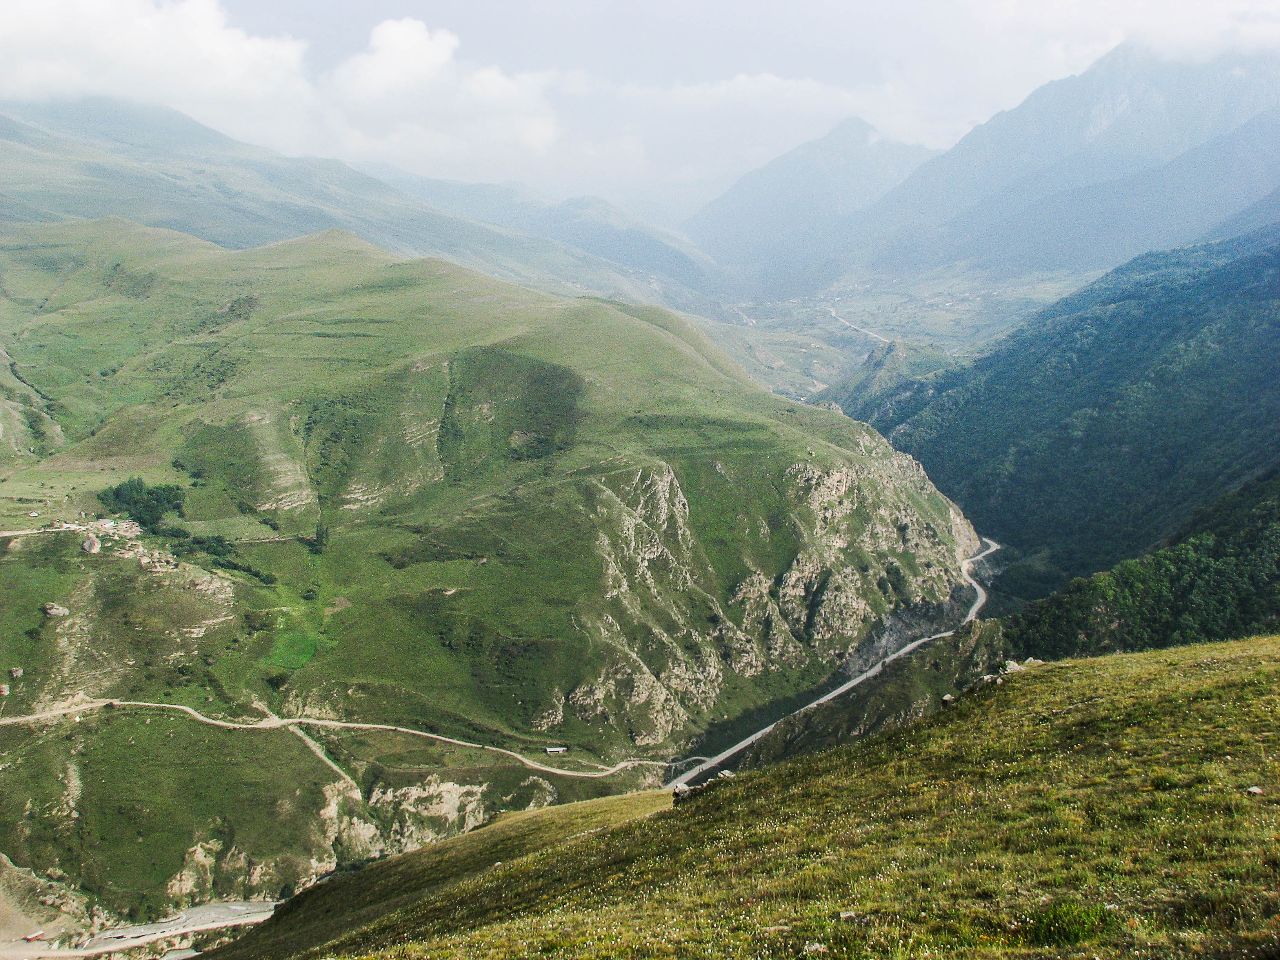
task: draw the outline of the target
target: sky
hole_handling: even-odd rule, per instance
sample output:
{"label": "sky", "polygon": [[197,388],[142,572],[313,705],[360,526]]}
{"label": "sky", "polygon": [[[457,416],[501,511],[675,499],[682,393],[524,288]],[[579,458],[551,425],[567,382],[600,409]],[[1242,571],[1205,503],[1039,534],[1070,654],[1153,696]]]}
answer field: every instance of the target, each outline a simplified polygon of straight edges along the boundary
{"label": "sky", "polygon": [[748,170],[858,115],[890,138],[945,148],[996,112],[1015,106],[1038,85],[1082,70],[1121,42],[1139,42],[1171,57],[1203,57],[1228,48],[1280,47],[1280,0],[627,0],[0,0],[0,98],[29,99],[108,95],[170,106],[237,138],[285,152],[392,165],[420,175],[466,180],[525,183],[550,197],[599,194],[655,221],[675,223]]}

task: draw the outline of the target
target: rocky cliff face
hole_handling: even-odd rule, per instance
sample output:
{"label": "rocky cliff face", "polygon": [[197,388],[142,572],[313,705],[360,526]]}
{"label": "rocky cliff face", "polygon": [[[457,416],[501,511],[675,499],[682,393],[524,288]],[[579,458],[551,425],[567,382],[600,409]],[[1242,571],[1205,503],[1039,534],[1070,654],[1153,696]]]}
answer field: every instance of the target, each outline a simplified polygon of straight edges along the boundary
{"label": "rocky cliff face", "polygon": [[[753,515],[762,505],[744,493],[737,525],[743,544],[737,577],[726,579],[702,543],[678,472],[668,463],[639,467],[595,481],[594,516],[606,603],[599,613],[583,617],[582,630],[611,652],[605,667],[547,706],[540,729],[553,730],[564,722],[566,710],[589,724],[625,725],[636,747],[677,746],[688,739],[715,709],[729,689],[788,672],[819,679],[844,665],[874,660],[909,640],[890,629],[903,618],[925,630],[955,614],[965,596],[959,561],[977,550],[978,538],[959,511],[936,494],[917,462],[868,441],[861,463],[794,463],[753,482],[774,487],[781,494],[770,512]],[[715,463],[715,473],[726,482],[733,480],[723,464]],[[788,541],[784,552],[766,549],[775,539]]]}
{"label": "rocky cliff face", "polygon": [[[0,539],[0,669],[21,668],[1,706],[5,721],[59,706],[56,720],[0,725],[0,851],[38,873],[60,872],[112,910],[146,916],[205,897],[274,896],[333,868],[466,830],[502,811],[638,787],[709,734],[906,640],[904,625],[945,622],[965,604],[960,558],[977,548],[972,529],[913,463],[871,430],[828,411],[784,402],[749,384],[695,329],[671,314],[597,301],[549,299],[438,263],[404,263],[330,236],[233,255],[171,236],[81,223],[0,246],[6,287],[0,334],[15,366],[0,366],[1,529],[24,534]],[[101,491],[137,477],[136,501],[106,500],[123,511],[145,506],[146,534],[98,537],[98,553],[81,549]],[[650,763],[598,781],[530,769],[491,745],[578,771],[632,757]],[[452,738],[451,744],[371,728],[298,732],[270,725],[272,716],[376,724]],[[175,705],[189,710],[105,709],[74,717],[85,697]],[[85,521],[70,532],[24,535],[25,527],[60,519]],[[155,278],[122,291],[121,270]]]}

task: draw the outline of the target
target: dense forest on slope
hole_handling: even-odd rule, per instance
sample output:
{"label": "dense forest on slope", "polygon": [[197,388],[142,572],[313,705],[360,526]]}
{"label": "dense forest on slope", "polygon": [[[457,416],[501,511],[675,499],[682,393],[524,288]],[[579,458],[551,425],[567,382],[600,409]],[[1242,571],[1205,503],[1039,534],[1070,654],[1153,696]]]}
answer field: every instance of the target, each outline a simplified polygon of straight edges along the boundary
{"label": "dense forest on slope", "polygon": [[1176,542],[1088,578],[1075,580],[1053,596],[1032,604],[1005,622],[1006,639],[1019,655],[1052,658],[1144,649],[1238,637],[1274,629],[1280,621],[1280,473],[1273,472],[1201,512]]}
{"label": "dense forest on slope", "polygon": [[981,530],[1039,562],[1017,565],[1000,582],[1007,591],[1028,596],[1047,593],[1071,576],[1091,573],[1138,554],[1182,529],[1197,511],[1280,460],[1280,227],[1227,242],[1142,256],[1034,317],[970,366],[914,381],[877,407],[882,415],[873,421],[901,448],[920,458],[941,488],[956,499]]}

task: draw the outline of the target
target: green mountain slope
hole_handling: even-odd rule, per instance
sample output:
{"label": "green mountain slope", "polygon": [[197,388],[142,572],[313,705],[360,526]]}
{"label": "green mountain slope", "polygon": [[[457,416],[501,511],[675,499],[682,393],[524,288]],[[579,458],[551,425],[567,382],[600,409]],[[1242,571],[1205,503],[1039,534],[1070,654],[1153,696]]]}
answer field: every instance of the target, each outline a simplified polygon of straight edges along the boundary
{"label": "green mountain slope", "polygon": [[1077,656],[1238,637],[1273,629],[1280,621],[1280,474],[1273,472],[1203,510],[1171,544],[1086,579],[1077,580],[1049,598],[1030,605],[1005,623],[1005,638],[1020,654],[1041,657]]}
{"label": "green mountain slope", "polygon": [[[1273,751],[1280,675],[1280,640],[1272,638],[1054,664],[1026,671],[964,698],[949,712],[904,731],[740,776],[666,812],[511,858],[368,923],[353,910],[353,929],[305,955],[490,958],[659,956],[736,957],[855,957],[1268,956],[1280,946],[1275,923],[1280,866],[1273,852],[1280,816],[1275,787],[1280,770]],[[237,957],[284,957],[290,953],[268,925],[235,948]],[[286,917],[292,929],[306,929],[305,904]],[[336,930],[342,917],[329,911],[315,921]]]}
{"label": "green mountain slope", "polygon": [[383,918],[502,865],[514,860],[671,808],[671,795],[663,790],[609,797],[504,815],[493,823],[480,829],[412,853],[331,878],[302,893],[277,909],[268,924],[217,952],[220,960],[236,957],[289,957],[305,949],[319,947],[364,925],[385,923]]}
{"label": "green mountain slope", "polygon": [[602,198],[583,196],[556,202],[543,199],[518,185],[478,184],[418,177],[393,168],[369,167],[370,174],[441,211],[470,220],[493,224],[570,246],[621,266],[672,282],[702,288],[714,279],[715,267],[686,240],[640,223]]}
{"label": "green mountain slope", "polygon": [[1275,347],[1280,329],[1280,237],[1274,230],[1219,244],[1144,256],[1039,314],[968,367],[915,382],[878,407],[884,414],[873,422],[924,463],[941,488],[951,494],[985,531],[1029,555],[1041,553],[1037,566],[1024,564],[1001,580],[1007,590],[1024,595],[1044,594],[1068,576],[1093,572],[1140,553],[1184,527],[1195,511],[1280,461],[1280,374]]}
{"label": "green mountain slope", "polygon": [[148,225],[186,232],[231,248],[253,247],[335,228],[348,230],[381,247],[414,256],[436,256],[504,278],[562,292],[590,291],[645,301],[661,298],[649,277],[554,241],[442,213],[412,196],[334,160],[285,157],[229,139],[173,111],[110,100],[92,99],[55,104],[5,103],[0,108],[0,222],[119,216]]}
{"label": "green mountain slope", "polygon": [[[9,359],[2,407],[13,430],[0,477],[1,666],[24,668],[0,706],[0,722],[91,698],[184,704],[212,717],[254,723],[268,710],[282,716],[382,723],[535,754],[554,744],[570,749],[554,766],[583,772],[632,757],[646,762],[591,781],[522,766],[513,758],[387,731],[320,728],[214,732],[229,764],[225,799],[171,817],[186,784],[151,763],[153,799],[121,830],[108,803],[137,768],[121,759],[163,734],[167,751],[202,753],[209,730],[188,716],[89,709],[70,739],[43,726],[4,728],[16,771],[0,784],[0,849],[24,865],[59,869],[116,909],[155,912],[168,902],[234,893],[272,893],[340,863],[413,846],[481,822],[494,812],[650,783],[709,730],[730,738],[736,719],[817,686],[842,667],[883,657],[899,620],[948,622],[968,605],[958,559],[977,547],[972,529],[915,464],[868,428],[826,411],[785,403],[754,387],[683,320],[659,310],[531,293],[438,261],[403,261],[339,232],[240,253],[119,221],[16,229],[0,234],[0,343]],[[236,765],[270,740],[292,774],[247,801]],[[253,838],[286,797],[307,829],[280,848]],[[83,527],[109,504],[146,526],[17,535],[60,519]],[[163,814],[167,825],[131,859],[118,854]],[[89,781],[76,757],[111,746]],[[145,502],[183,504],[158,520]],[[40,817],[21,813],[38,787]],[[72,816],[92,802],[102,817]],[[100,491],[140,477],[103,500]]]}
{"label": "green mountain slope", "polygon": [[860,686],[839,698],[784,721],[741,760],[744,766],[755,766],[902,726],[945,707],[944,697],[960,695],[984,679],[1005,673],[1010,659],[1055,659],[1164,648],[1175,645],[1236,639],[1274,631],[1280,623],[1280,474],[1272,472],[1200,511],[1182,532],[1161,548],[1090,577],[1074,580],[1057,592],[1004,618],[977,622],[889,664],[874,684]]}

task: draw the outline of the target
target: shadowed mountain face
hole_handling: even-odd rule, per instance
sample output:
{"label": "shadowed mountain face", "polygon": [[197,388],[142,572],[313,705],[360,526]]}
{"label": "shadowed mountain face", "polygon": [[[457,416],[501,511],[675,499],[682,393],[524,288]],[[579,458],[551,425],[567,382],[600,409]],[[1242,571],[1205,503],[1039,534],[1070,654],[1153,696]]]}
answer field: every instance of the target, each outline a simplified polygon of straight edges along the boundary
{"label": "shadowed mountain face", "polygon": [[[213,730],[174,715],[152,725],[130,713],[86,716],[73,743],[6,726],[0,740],[32,745],[0,784],[0,850],[43,871],[58,867],[117,909],[159,910],[186,897],[273,893],[338,863],[417,845],[480,823],[495,811],[636,785],[714,728],[729,737],[742,716],[813,688],[847,663],[879,659],[900,617],[949,623],[969,599],[958,561],[976,546],[974,531],[913,462],[863,424],[774,398],[753,385],[683,319],[656,309],[529,292],[440,261],[406,261],[337,232],[235,253],[185,236],[114,221],[6,229],[0,236],[0,531],[127,509],[145,531],[111,535],[89,554],[81,530],[0,539],[0,664],[26,668],[4,705],[6,716],[33,713],[76,696],[185,703],[217,717],[261,718],[257,704],[282,714],[402,725],[535,754],[551,743],[569,747],[566,764],[640,757],[657,763],[589,782],[513,766],[509,758],[382,734],[317,734],[359,789],[344,784],[294,736]],[[188,805],[174,754],[210,755],[222,758],[201,773],[222,785]],[[83,752],[86,775],[71,800],[56,775]],[[262,749],[289,775],[264,781],[250,771]],[[33,826],[21,812],[32,795],[52,812]],[[289,807],[290,833],[266,834],[280,804]],[[131,738],[146,762],[111,762]],[[133,784],[143,784],[152,799],[135,808]],[[137,830],[152,838],[139,861]]]}
{"label": "shadowed mountain face", "polygon": [[910,382],[876,401],[877,423],[900,447],[921,458],[932,476],[992,535],[1048,563],[1042,578],[1023,581],[1016,592],[1042,592],[1066,575],[1089,573],[1139,553],[1182,527],[1194,511],[1280,461],[1280,359],[1280,229],[1273,228],[1228,242],[1142,256],[1039,314],[968,367]]}

